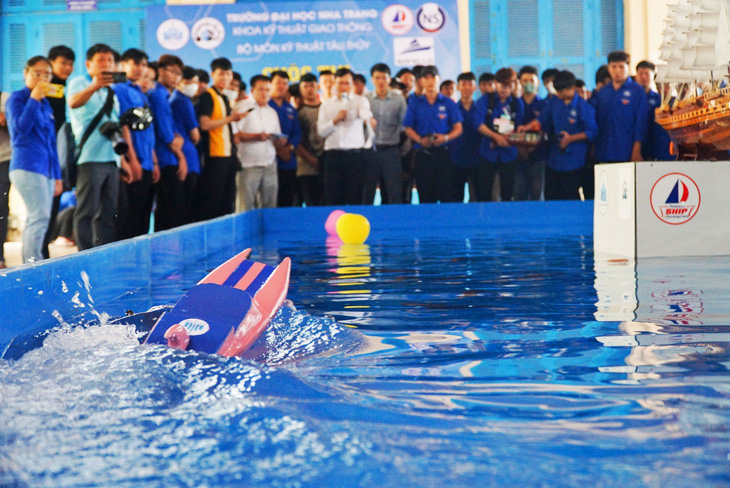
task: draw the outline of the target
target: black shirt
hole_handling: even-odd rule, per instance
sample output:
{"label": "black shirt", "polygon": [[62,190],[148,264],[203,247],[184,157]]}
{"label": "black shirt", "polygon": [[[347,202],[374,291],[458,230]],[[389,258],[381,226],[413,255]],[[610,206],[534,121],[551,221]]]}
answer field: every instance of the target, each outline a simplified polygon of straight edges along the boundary
{"label": "black shirt", "polygon": [[[66,104],[65,89],[64,91],[64,96],[60,98],[55,98],[49,97],[47,98],[53,111],[55,122],[55,128],[57,133],[62,124],[66,121]],[[66,80],[62,80],[54,75],[51,80],[51,83],[66,86]]]}

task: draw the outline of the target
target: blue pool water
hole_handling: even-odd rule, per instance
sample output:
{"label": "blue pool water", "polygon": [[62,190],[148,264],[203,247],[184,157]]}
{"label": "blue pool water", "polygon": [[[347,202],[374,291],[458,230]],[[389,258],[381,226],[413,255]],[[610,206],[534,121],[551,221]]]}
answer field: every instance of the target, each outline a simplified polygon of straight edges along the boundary
{"label": "blue pool water", "polygon": [[321,231],[265,234],[253,242],[253,258],[273,265],[288,255],[293,261],[289,303],[281,309],[263,338],[245,359],[231,359],[139,345],[133,327],[107,324],[107,315],[172,303],[210,269],[247,244],[245,237],[160,276],[148,287],[123,293],[107,292],[104,283],[114,277],[80,273],[58,285],[60,299],[71,303],[83,320],[66,311],[51,332],[6,348],[0,364],[0,486],[196,486],[351,486],[356,487],[449,486],[569,486],[726,487],[730,482],[730,303],[722,290],[728,259],[613,261],[593,256],[590,224],[538,227],[512,225],[461,227],[448,232],[381,230],[376,223],[366,246],[342,246],[326,240]]}

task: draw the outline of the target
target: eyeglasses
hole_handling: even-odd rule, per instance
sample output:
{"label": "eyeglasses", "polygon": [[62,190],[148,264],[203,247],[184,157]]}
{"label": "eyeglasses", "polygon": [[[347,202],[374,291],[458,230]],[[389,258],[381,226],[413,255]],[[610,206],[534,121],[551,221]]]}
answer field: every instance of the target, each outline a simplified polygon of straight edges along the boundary
{"label": "eyeglasses", "polygon": [[39,79],[51,79],[52,77],[52,72],[50,71],[38,71],[32,70],[34,71],[30,71],[30,72],[34,78]]}
{"label": "eyeglasses", "polygon": [[173,69],[169,68],[171,67],[166,67],[162,69],[164,69],[169,73],[174,76],[176,77],[180,77],[180,79],[183,75],[182,71]]}

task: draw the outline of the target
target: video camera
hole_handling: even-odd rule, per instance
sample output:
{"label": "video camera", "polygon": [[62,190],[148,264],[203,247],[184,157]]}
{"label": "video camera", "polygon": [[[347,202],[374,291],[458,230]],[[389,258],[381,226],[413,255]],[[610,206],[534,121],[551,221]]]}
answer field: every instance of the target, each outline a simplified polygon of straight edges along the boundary
{"label": "video camera", "polygon": [[119,122],[108,121],[102,124],[99,128],[100,133],[112,141],[114,152],[119,155],[123,155],[128,152],[129,147],[123,136],[122,127],[127,125],[131,130],[138,131],[142,131],[148,128],[153,120],[153,116],[149,107],[143,107],[131,108],[121,115]]}

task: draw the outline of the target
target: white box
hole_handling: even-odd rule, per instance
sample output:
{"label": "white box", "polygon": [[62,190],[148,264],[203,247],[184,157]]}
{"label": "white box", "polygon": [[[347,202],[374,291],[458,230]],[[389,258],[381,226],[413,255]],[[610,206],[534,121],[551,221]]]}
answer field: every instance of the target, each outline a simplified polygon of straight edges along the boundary
{"label": "white box", "polygon": [[607,163],[595,165],[594,246],[595,253],[607,253],[632,258],[675,256],[703,256],[730,255],[730,161],[701,162],[697,161],[670,162]]}

